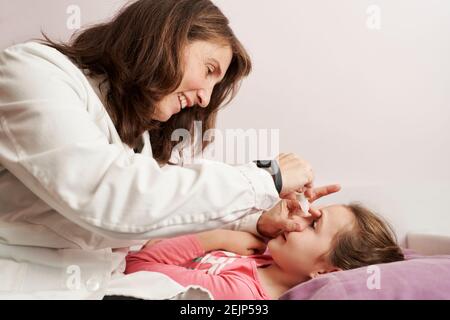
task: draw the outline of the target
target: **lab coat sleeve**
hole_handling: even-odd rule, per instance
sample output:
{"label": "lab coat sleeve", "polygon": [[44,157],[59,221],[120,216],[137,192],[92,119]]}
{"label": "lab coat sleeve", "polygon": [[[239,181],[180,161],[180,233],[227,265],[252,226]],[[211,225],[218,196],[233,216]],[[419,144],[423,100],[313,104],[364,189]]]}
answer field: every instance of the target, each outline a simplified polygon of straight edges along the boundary
{"label": "lab coat sleeve", "polygon": [[[258,212],[246,215],[239,219],[227,224],[223,225],[220,229],[225,229],[248,232],[260,237],[265,237],[257,231],[257,223],[259,219],[263,213],[263,211],[256,211]],[[189,156],[193,150],[191,149],[185,150],[182,155],[179,148],[176,147],[172,152],[170,162],[182,165],[186,162],[190,163],[193,160],[199,162],[210,159],[209,155],[214,154],[215,143],[216,142],[212,141],[205,150],[204,150],[193,159],[190,159]],[[196,143],[195,150],[200,150],[199,142],[197,139]]]}
{"label": "lab coat sleeve", "polygon": [[248,232],[260,237],[265,237],[257,231],[257,223],[259,219],[263,213],[263,211],[258,212],[246,215],[238,220],[223,226],[222,229],[226,229],[239,231],[243,231]]}
{"label": "lab coat sleeve", "polygon": [[110,144],[107,137],[96,124],[97,118],[87,111],[87,81],[83,74],[66,61],[60,63],[43,55],[34,47],[13,47],[0,54],[0,162],[35,194],[63,216],[89,230],[111,237],[137,240],[163,236],[173,236],[221,227],[246,215],[270,208],[277,202],[278,196],[271,177],[266,171],[258,169],[253,163],[237,167],[214,161],[207,161],[183,167],[166,165],[162,167],[151,157],[135,153],[117,144]]}

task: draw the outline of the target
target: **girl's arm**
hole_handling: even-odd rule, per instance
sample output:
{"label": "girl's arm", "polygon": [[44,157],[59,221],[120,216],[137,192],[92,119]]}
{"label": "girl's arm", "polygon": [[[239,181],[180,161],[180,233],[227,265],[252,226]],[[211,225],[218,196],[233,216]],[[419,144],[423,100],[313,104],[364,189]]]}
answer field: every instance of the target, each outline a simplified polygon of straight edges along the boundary
{"label": "girl's arm", "polygon": [[249,255],[258,252],[264,252],[266,245],[258,238],[251,234],[246,232],[217,229],[196,234],[168,239],[164,239],[150,246],[145,246],[139,251],[128,255],[127,260],[127,270],[134,273],[146,263],[161,263],[171,265],[179,265],[203,255],[208,251],[223,250],[233,252],[242,255]]}
{"label": "girl's arm", "polygon": [[226,240],[233,231],[227,230],[219,230],[208,231],[192,235],[183,236],[167,239],[163,239],[153,244],[144,246],[140,251],[132,253],[127,256],[127,270],[133,270],[130,272],[135,272],[137,268],[142,267],[142,264],[155,262],[170,265],[179,265],[203,255],[207,252],[211,251],[224,249],[228,246],[225,245]]}
{"label": "girl's arm", "polygon": [[145,265],[151,263],[157,263],[169,265],[180,265],[188,261],[205,254],[205,252],[202,246],[200,246],[194,235],[188,235],[168,239],[164,239],[152,245],[146,245],[139,251],[131,253],[127,256],[127,273],[130,273],[142,270]]}
{"label": "girl's arm", "polygon": [[214,231],[205,232],[197,234],[197,239],[206,252],[220,249],[242,255],[250,255],[257,252],[262,253],[266,250],[266,244],[261,239],[248,232],[228,230],[212,230]]}
{"label": "girl's arm", "polygon": [[177,282],[184,286],[193,285],[198,285],[209,290],[213,295],[215,299],[254,299],[258,297],[257,291],[251,287],[251,283],[246,280],[246,275],[239,275],[235,272],[224,272],[220,275],[208,274],[198,270],[190,270],[183,267],[179,266],[187,261],[203,255],[207,252],[222,249],[226,250],[234,248],[241,251],[251,243],[254,236],[248,233],[228,230],[214,230],[193,235],[183,236],[170,239],[166,239],[150,246],[146,246],[140,251],[127,256],[127,264],[126,273],[131,273],[141,271],[147,271],[164,273]]}

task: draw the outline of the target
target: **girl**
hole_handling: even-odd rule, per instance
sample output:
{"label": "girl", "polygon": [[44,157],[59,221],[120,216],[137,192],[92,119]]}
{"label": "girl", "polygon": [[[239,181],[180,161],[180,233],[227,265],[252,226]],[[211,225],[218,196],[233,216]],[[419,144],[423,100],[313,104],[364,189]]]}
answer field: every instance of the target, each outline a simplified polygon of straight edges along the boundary
{"label": "girl", "polygon": [[150,271],[163,273],[183,285],[199,285],[207,289],[215,299],[257,299],[277,299],[288,290],[300,283],[326,273],[356,268],[373,264],[403,260],[403,255],[389,226],[380,218],[364,207],[356,204],[328,206],[319,210],[321,214],[319,218],[299,218],[302,223],[302,232],[284,232],[268,242],[266,254],[256,254],[252,251],[264,252],[265,244],[253,235],[245,232],[225,230],[216,230],[164,240],[149,242],[141,251],[128,255],[126,272]]}

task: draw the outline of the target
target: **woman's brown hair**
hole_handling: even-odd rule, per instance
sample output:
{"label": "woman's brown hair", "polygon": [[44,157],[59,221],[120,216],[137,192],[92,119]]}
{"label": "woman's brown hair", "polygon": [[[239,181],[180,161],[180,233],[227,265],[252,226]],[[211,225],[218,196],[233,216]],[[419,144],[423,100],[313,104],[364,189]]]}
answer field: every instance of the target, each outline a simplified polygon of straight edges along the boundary
{"label": "woman's brown hair", "polygon": [[[151,137],[153,153],[156,160],[163,164],[168,163],[173,147],[179,142],[170,140],[174,129],[186,129],[192,133],[194,129],[194,121],[201,121],[203,132],[215,127],[216,117],[219,107],[227,105],[235,96],[239,88],[240,81],[251,72],[251,62],[249,56],[229,26],[229,21],[217,7],[209,0],[138,0],[124,7],[111,21],[90,27],[76,34],[70,43],[57,43],[51,40],[44,34],[44,43],[56,49],[67,56],[80,68],[86,71],[89,76],[99,76],[105,79],[100,85],[101,91],[105,90],[106,102],[105,106],[116,127],[123,142],[133,148],[138,146],[140,136],[148,129]],[[209,41],[229,46],[233,53],[231,63],[222,81],[214,87],[208,108],[187,108],[172,117],[164,124],[152,119],[156,104],[164,97],[178,89],[183,77],[183,50],[187,44],[198,40]],[[208,144],[205,140],[202,145],[203,150]]]}
{"label": "woman's brown hair", "polygon": [[336,235],[333,242],[332,249],[327,257],[330,264],[343,270],[352,269],[375,264],[392,262],[404,260],[404,256],[401,249],[397,244],[396,238],[391,226],[384,220],[376,214],[358,203],[353,203],[348,205],[344,206],[353,213],[355,220],[354,225],[349,229]]}

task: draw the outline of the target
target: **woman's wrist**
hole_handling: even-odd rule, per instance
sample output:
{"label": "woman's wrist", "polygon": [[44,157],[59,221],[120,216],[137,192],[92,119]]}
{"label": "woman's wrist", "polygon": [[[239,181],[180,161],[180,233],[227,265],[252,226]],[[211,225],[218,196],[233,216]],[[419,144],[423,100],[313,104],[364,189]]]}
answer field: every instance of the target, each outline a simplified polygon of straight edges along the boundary
{"label": "woman's wrist", "polygon": [[260,168],[267,171],[271,176],[273,180],[276,189],[279,194],[281,193],[283,186],[281,171],[279,164],[276,160],[258,160],[254,161],[258,168]]}

